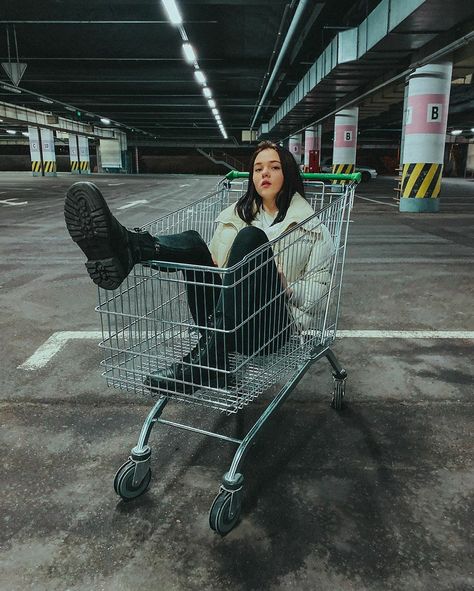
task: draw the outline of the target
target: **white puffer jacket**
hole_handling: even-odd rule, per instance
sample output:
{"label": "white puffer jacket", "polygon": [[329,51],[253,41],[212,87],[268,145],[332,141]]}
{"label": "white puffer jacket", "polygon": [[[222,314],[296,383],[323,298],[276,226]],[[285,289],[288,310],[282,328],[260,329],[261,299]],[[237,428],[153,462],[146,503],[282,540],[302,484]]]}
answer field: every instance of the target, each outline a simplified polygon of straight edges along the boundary
{"label": "white puffer jacket", "polygon": [[[276,264],[280,267],[287,282],[293,316],[300,328],[305,329],[314,326],[316,317],[325,303],[330,281],[330,270],[334,248],[332,237],[326,226],[315,216],[305,224],[292,232],[288,231],[315,213],[310,204],[299,193],[295,193],[282,224],[280,235],[272,245]],[[237,215],[234,204],[222,211],[216,220],[217,226],[209,247],[213,257],[219,267],[226,267],[231,246],[238,232],[248,225]]]}

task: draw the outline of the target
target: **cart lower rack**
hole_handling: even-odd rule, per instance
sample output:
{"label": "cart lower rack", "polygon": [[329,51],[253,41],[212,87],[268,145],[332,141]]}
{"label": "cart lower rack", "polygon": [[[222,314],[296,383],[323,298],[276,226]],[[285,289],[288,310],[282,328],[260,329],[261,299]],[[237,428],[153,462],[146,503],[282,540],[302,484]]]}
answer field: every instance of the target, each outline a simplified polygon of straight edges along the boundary
{"label": "cart lower rack", "polygon": [[[125,501],[135,498],[147,491],[151,478],[149,436],[156,423],[188,430],[237,444],[237,450],[211,507],[209,519],[211,528],[223,536],[237,524],[241,511],[243,484],[242,466],[249,447],[273,413],[282,405],[312,364],[325,356],[332,366],[334,382],[331,405],[338,410],[342,407],[347,376],[330,347],[335,340],[349,219],[355,187],[360,175],[324,175],[304,174],[305,193],[315,212],[300,223],[296,223],[275,240],[263,243],[232,266],[225,268],[158,261],[137,265],[116,291],[99,290],[98,310],[101,316],[104,375],[108,385],[151,396],[156,400],[142,427],[137,444],[115,476],[114,489]],[[186,232],[188,238],[210,242],[218,215],[241,196],[246,188],[248,174],[231,172],[218,186],[215,192],[188,206],[152,222],[143,228],[161,237]],[[248,433],[240,439],[162,418],[169,400],[197,405],[229,415],[238,412],[275,384],[281,387]]]}

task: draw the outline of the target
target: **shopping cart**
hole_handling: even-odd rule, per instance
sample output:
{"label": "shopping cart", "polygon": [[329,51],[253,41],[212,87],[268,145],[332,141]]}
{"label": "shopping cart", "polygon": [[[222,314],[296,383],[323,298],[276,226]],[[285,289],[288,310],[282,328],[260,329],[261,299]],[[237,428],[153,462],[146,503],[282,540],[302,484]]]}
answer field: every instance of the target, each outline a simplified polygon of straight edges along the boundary
{"label": "shopping cart", "polygon": [[[342,408],[347,374],[330,348],[335,339],[349,220],[355,187],[361,176],[357,174],[346,175],[304,174],[305,191],[315,213],[272,242],[257,249],[232,268],[221,268],[158,262],[137,265],[116,291],[99,290],[98,312],[101,318],[104,375],[108,385],[153,397],[155,402],[142,427],[137,443],[127,461],[119,468],[114,481],[115,492],[125,500],[136,498],[147,490],[151,477],[149,436],[156,423],[196,432],[237,444],[237,450],[211,507],[209,520],[211,528],[222,535],[228,533],[238,522],[241,510],[243,484],[242,465],[249,448],[265,424],[291,393],[313,363],[323,357],[327,358],[333,369],[334,387],[331,404],[337,410]],[[154,235],[174,234],[188,230],[197,230],[208,244],[215,230],[215,220],[223,209],[238,199],[246,189],[249,174],[232,171],[219,183],[214,193],[142,227]],[[161,418],[168,401],[184,402],[219,411],[225,415],[235,414],[275,384],[281,386],[254,425],[242,439]],[[236,318],[232,327],[207,321],[224,297],[235,303],[236,298],[249,296],[244,287],[255,273],[262,280],[263,268],[265,281],[273,281],[269,296],[249,318]],[[293,304],[292,297],[301,276],[284,283],[278,273],[269,273],[270,266],[283,265],[286,257],[295,256],[296,249],[312,249],[312,268],[305,268],[305,301],[299,307]],[[193,376],[211,372],[216,379],[210,381],[202,380],[154,382],[152,377],[171,365],[180,363],[191,366]],[[200,339],[218,338],[219,347],[225,349],[225,364],[192,365],[202,363],[189,352],[199,349]],[[191,312],[190,301],[193,292],[204,305],[204,310]]]}

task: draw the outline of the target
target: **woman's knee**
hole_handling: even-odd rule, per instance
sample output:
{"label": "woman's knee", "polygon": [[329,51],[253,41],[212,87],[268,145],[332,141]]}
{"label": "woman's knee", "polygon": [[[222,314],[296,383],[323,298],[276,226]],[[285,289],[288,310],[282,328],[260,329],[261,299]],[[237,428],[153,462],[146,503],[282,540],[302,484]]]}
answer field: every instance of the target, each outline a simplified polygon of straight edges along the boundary
{"label": "woman's knee", "polygon": [[266,235],[261,229],[252,226],[248,226],[239,231],[233,242],[229,255],[228,266],[232,266],[238,262],[248,254],[265,244],[268,244],[268,239]]}
{"label": "woman's knee", "polygon": [[234,241],[234,244],[248,245],[253,247],[252,250],[268,242],[268,238],[264,231],[254,226],[247,226],[239,231]]}

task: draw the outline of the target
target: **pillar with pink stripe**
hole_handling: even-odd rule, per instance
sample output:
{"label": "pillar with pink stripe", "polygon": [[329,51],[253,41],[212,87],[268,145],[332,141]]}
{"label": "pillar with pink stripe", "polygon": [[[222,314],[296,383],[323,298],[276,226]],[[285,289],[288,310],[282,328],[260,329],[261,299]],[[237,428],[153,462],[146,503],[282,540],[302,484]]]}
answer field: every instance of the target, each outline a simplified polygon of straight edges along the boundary
{"label": "pillar with pink stripe", "polygon": [[435,212],[439,210],[439,198],[443,165],[452,71],[452,62],[444,62],[431,64],[418,68],[408,77],[408,90],[405,94],[401,163],[402,177],[400,200],[400,212]]}
{"label": "pillar with pink stripe", "polygon": [[356,159],[357,134],[358,122],[358,106],[352,108],[344,109],[338,112],[335,117],[334,139],[333,146],[333,173],[350,173],[354,172]]}

